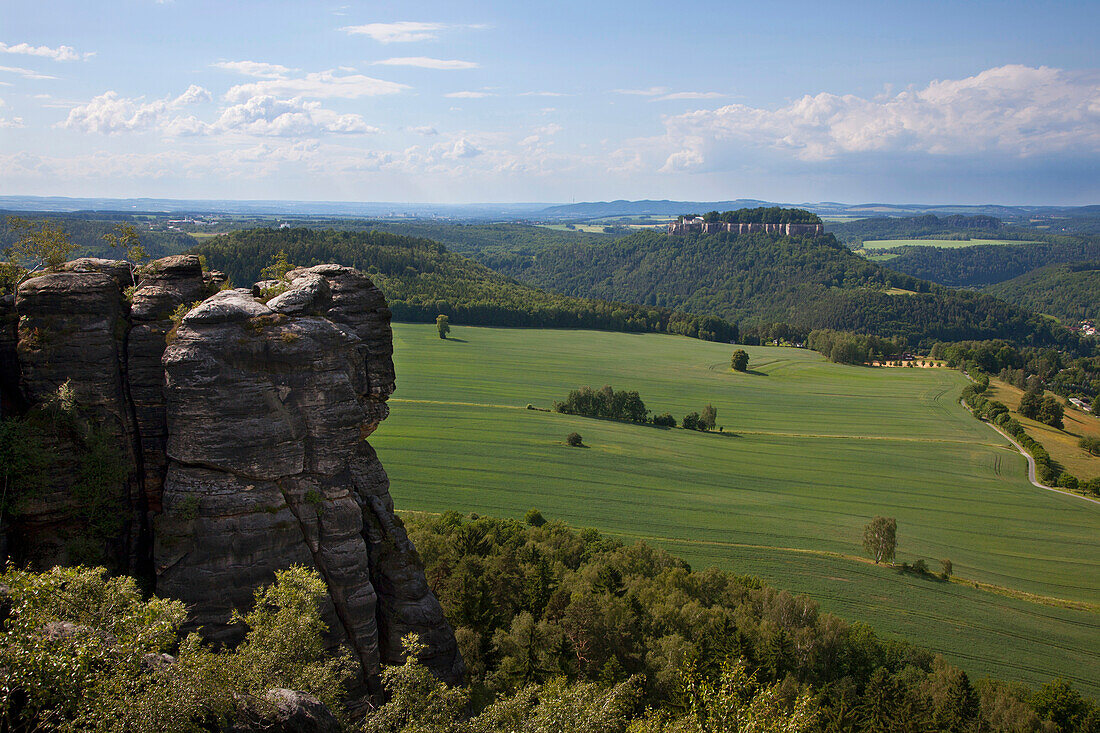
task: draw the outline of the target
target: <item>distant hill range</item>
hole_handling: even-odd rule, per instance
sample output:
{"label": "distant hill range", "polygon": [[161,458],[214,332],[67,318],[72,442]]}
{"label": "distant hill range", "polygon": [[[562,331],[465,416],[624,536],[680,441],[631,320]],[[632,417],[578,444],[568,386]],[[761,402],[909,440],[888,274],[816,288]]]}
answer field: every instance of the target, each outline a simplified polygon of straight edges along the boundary
{"label": "distant hill range", "polygon": [[1088,217],[1100,218],[1100,205],[1073,207],[1049,206],[944,205],[872,203],[848,204],[833,202],[801,203],[781,203],[755,199],[740,199],[720,201],[628,200],[558,204],[532,202],[451,204],[404,202],[369,202],[139,198],[80,198],[0,195],[0,210],[50,212],[189,213],[315,217],[380,217],[394,219],[434,218],[458,221],[580,221],[591,219],[626,217],[672,218],[681,214],[776,206],[803,208],[825,217],[873,217],[964,214],[993,216],[1006,221],[1024,222],[1035,217],[1075,218]]}

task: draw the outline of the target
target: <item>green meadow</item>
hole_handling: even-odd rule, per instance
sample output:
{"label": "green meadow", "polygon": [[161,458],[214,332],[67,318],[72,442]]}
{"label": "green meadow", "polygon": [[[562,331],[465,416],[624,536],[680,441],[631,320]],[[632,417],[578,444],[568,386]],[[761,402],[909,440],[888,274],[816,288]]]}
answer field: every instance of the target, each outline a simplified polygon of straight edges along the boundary
{"label": "green meadow", "polygon": [[[750,374],[729,370],[730,346],[671,336],[595,332],[454,327],[450,340],[439,340],[432,325],[394,324],[398,389],[391,401],[391,416],[371,438],[391,478],[393,496],[402,510],[434,512],[449,510],[519,517],[532,506],[575,527],[592,526],[628,541],[641,540],[661,545],[699,567],[714,564],[817,599],[823,609],[941,652],[976,676],[987,674],[1035,684],[1061,674],[1095,697],[1100,689],[1100,505],[1036,489],[1026,481],[1024,460],[994,431],[973,419],[956,403],[964,381],[957,372],[940,369],[877,369],[829,364],[813,351],[749,346]],[[527,409],[549,407],[575,387],[605,385],[639,391],[649,409],[679,416],[714,403],[723,432],[705,433],[634,425]],[[877,514],[897,517],[900,561],[923,558],[937,571],[940,557],[953,560],[956,583],[922,578],[861,560],[861,527]],[[565,435],[580,432],[586,448],[566,447]],[[978,589],[976,581],[1002,590]]]}
{"label": "green meadow", "polygon": [[886,249],[902,246],[925,246],[945,248],[960,248],[981,245],[1030,244],[1038,243],[1033,241],[989,239],[975,239],[965,240],[925,239],[902,239],[880,240],[870,240],[862,242],[862,248],[867,250]]}

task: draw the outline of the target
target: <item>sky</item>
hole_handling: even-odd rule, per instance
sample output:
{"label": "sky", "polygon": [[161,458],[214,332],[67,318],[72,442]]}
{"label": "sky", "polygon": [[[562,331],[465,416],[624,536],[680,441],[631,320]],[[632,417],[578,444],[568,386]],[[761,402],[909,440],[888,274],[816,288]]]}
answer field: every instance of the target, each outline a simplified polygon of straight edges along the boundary
{"label": "sky", "polygon": [[733,200],[1082,205],[1100,202],[1100,2],[843,2],[576,1],[530,2],[155,0],[0,0],[0,195],[425,202],[560,202],[623,199]]}

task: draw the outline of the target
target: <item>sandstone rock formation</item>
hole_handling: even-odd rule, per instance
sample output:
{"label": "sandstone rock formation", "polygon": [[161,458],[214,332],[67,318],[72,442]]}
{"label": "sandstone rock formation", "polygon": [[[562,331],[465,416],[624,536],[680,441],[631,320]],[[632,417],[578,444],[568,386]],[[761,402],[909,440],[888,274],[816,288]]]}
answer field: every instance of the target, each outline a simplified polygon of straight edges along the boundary
{"label": "sandstone rock formation", "polygon": [[[463,665],[451,630],[425,580],[418,556],[394,510],[384,469],[366,439],[388,415],[387,399],[394,389],[390,314],[382,294],[365,275],[351,268],[330,265],[294,270],[276,290],[285,290],[265,303],[250,290],[223,290],[207,297],[216,279],[204,274],[197,258],[184,255],[151,262],[127,299],[122,294],[131,281],[129,264],[92,259],[70,263],[64,271],[25,280],[7,314],[0,303],[0,328],[18,314],[18,389],[3,385],[30,406],[44,402],[66,383],[79,410],[118,447],[125,470],[107,498],[124,513],[125,535],[117,544],[121,568],[148,575],[158,594],[186,601],[192,626],[216,641],[234,642],[243,631],[230,624],[231,612],[250,608],[255,588],[273,579],[275,570],[296,563],[316,567],[330,590],[325,610],[332,643],[348,643],[359,660],[367,686],[375,692],[381,664],[402,661],[401,636],[414,631],[428,647],[423,660],[445,681],[461,680]],[[79,468],[75,456],[45,492],[25,503],[13,532],[13,555],[47,564],[69,561],[65,536],[82,496],[74,487]],[[0,330],[0,377],[11,340]]]}

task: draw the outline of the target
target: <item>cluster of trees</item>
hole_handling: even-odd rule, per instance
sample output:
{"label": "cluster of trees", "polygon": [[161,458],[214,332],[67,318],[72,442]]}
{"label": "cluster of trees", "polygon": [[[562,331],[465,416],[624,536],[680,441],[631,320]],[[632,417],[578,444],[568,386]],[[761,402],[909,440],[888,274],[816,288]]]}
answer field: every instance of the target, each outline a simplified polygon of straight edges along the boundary
{"label": "cluster of trees", "polygon": [[117,234],[120,227],[133,226],[140,234],[141,242],[149,257],[156,258],[183,253],[194,246],[196,240],[182,232],[153,231],[146,227],[144,218],[131,215],[100,212],[93,214],[81,214],[51,213],[47,215],[30,214],[23,212],[0,212],[0,250],[7,249],[20,240],[26,231],[18,222],[27,223],[36,228],[44,227],[62,232],[74,246],[74,256],[91,256],[109,258],[120,258],[119,250],[109,242],[106,235]]}
{"label": "cluster of trees", "polygon": [[[772,207],[760,207],[756,208],[744,208],[725,212],[711,211],[701,216],[705,222],[781,224],[794,223],[819,224],[822,222],[819,216],[806,210],[794,208]],[[680,215],[677,221],[682,221],[687,216],[700,216],[698,215]]]}
{"label": "cluster of trees", "polygon": [[[922,246],[917,243],[879,251],[877,253],[896,255],[885,263],[891,270],[952,287],[980,287],[1008,281],[1047,265],[1087,261],[1100,258],[1100,237],[1072,237],[1037,233],[1033,230],[1026,230],[1016,238],[1038,240],[1025,244],[1009,244],[975,245],[957,248]],[[999,296],[1008,295],[1009,288],[988,291]],[[1006,236],[1002,231],[997,237]]]}
{"label": "cluster of trees", "polygon": [[364,232],[289,228],[244,230],[213,238],[193,250],[205,256],[211,268],[225,271],[234,283],[253,283],[259,278],[260,270],[282,252],[295,264],[306,266],[332,262],[354,266],[369,273],[386,296],[395,320],[432,323],[441,313],[457,324],[559,328],[587,328],[619,331],[672,333],[708,340],[729,342],[737,337],[737,325],[712,316],[698,316],[659,307],[645,307],[623,303],[570,297],[540,291],[501,275],[472,260],[450,252],[437,242],[376,231]]}
{"label": "cluster of trees", "polygon": [[1072,322],[1100,317],[1100,261],[1049,265],[1004,282],[987,287],[984,291],[1009,302],[1034,311]]}
{"label": "cluster of trees", "polygon": [[884,339],[868,335],[824,329],[818,329],[809,333],[806,340],[807,347],[820,353],[835,363],[852,364],[864,364],[877,360],[890,360],[899,358],[909,348],[905,338]]}
{"label": "cluster of trees", "polygon": [[875,240],[934,238],[939,239],[967,239],[985,234],[999,237],[1003,235],[1003,223],[995,217],[983,215],[970,216],[964,215],[949,215],[941,217],[932,214],[918,216],[898,217],[872,217],[849,222],[831,223],[830,229],[840,241],[857,249],[864,241]]}
{"label": "cluster of trees", "polygon": [[910,344],[928,348],[937,341],[1002,338],[1031,344],[1060,345],[1076,340],[1064,327],[983,293],[953,290],[883,268],[853,253],[829,235],[812,237],[722,233],[683,239],[644,230],[606,244],[565,244],[522,255],[500,252],[484,254],[481,259],[494,270],[541,288],[571,296],[625,301],[698,313],[709,313],[744,325],[785,322],[799,332],[825,328],[907,339]]}
{"label": "cluster of trees", "polygon": [[1002,380],[1019,388],[1039,393],[1045,388],[1063,397],[1076,397],[1090,403],[1100,394],[1100,356],[1094,355],[1095,344],[1088,341],[1081,343],[1078,351],[1031,347],[1020,347],[1003,340],[979,341],[946,342],[935,344],[929,352],[932,358],[945,360],[949,367],[957,367],[972,374],[979,373],[999,376]]}
{"label": "cluster of trees", "polygon": [[[973,684],[963,672],[917,646],[878,637],[868,626],[848,623],[819,611],[811,600],[766,587],[757,580],[714,569],[694,571],[680,559],[642,543],[627,545],[591,530],[574,531],[555,521],[533,524],[450,513],[410,518],[408,529],[422,556],[426,574],[452,624],[470,672],[470,688],[447,721],[470,720],[462,705],[485,712],[521,691],[559,706],[562,724],[544,730],[617,731],[704,731],[769,730],[922,731],[995,731],[1098,730],[1100,711],[1062,680],[1036,691],[987,679]],[[412,731],[416,713],[402,719],[401,710],[424,710],[444,692],[430,684],[417,695],[398,693],[398,680],[389,679],[397,705],[379,715],[400,722],[368,730]],[[794,716],[798,710],[815,718],[815,727],[782,727],[778,716],[771,724],[747,729],[718,714],[722,701],[729,717],[739,705]],[[565,688],[594,704],[584,709],[598,721],[597,711],[609,709],[625,718],[616,725],[587,724],[562,702]],[[752,681],[739,695],[731,678],[742,674]],[[624,683],[632,690],[630,703],[620,708]],[[481,730],[449,727],[436,722],[434,730]],[[514,729],[543,730],[518,724]]]}
{"label": "cluster of trees", "polygon": [[814,602],[717,569],[694,571],[681,559],[642,543],[627,545],[592,530],[574,531],[532,509],[525,522],[447,514],[411,518],[407,528],[452,627],[469,673],[466,687],[446,688],[417,660],[424,648],[415,637],[406,637],[406,662],[382,671],[388,702],[353,716],[344,701],[357,673],[346,652],[326,649],[320,611],[326,585],[314,571],[296,567],[277,572],[273,584],[257,591],[253,608],[237,616],[247,635],[236,647],[206,645],[197,634],[180,634],[186,611],[180,602],[144,597],[134,580],[84,568],[57,568],[42,574],[7,568],[1,573],[0,722],[12,730],[198,731],[271,729],[287,688],[315,696],[327,707],[309,711],[318,730],[358,730],[364,733],[502,733],[519,730],[535,733],[732,733],[736,731],[967,731],[1059,733],[1100,731],[1100,709],[1062,679],[1037,689],[985,679],[974,684],[964,672],[916,645],[878,637],[871,628],[821,613]]}
{"label": "cluster of trees", "polygon": [[785,322],[777,322],[773,323],[764,323],[742,326],[739,333],[738,343],[748,345],[766,345],[772,343],[781,343],[804,344],[809,331]]}
{"label": "cluster of trees", "polygon": [[1019,421],[1012,417],[1008,408],[1004,403],[989,398],[987,394],[989,383],[988,376],[979,375],[977,383],[968,385],[963,391],[962,398],[977,418],[993,423],[1010,435],[1031,455],[1035,462],[1037,478],[1046,485],[1078,490],[1100,496],[1100,477],[1085,481],[1080,480],[1052,459],[1046,449],[1037,441],[1028,435]]}
{"label": "cluster of trees", "polygon": [[637,391],[616,391],[610,385],[606,385],[598,391],[587,386],[571,391],[565,400],[554,403],[553,410],[560,413],[641,423],[647,422],[649,412]]}
{"label": "cluster of trees", "polygon": [[1063,422],[1064,412],[1062,404],[1052,395],[1043,396],[1031,391],[1027,391],[1022,396],[1017,411],[1024,417],[1038,421],[1058,429],[1063,429]]}
{"label": "cluster of trees", "polygon": [[236,618],[249,631],[238,647],[215,649],[203,643],[197,634],[180,634],[187,612],[182,602],[145,596],[134,579],[124,576],[111,577],[101,568],[55,568],[42,574],[19,570],[10,565],[0,573],[3,596],[0,601],[0,728],[15,731],[82,731],[187,732],[268,729],[280,702],[277,690],[290,689],[313,695],[324,703],[331,715],[317,723],[352,724],[344,706],[344,692],[354,670],[348,654],[327,651],[322,637],[326,628],[318,609],[327,589],[316,572],[299,567],[277,571],[274,584],[256,592],[254,609]]}
{"label": "cluster of trees", "polygon": [[717,410],[712,404],[707,404],[703,409],[701,413],[693,411],[684,416],[681,422],[681,427],[691,430],[710,431],[716,428]]}
{"label": "cluster of trees", "polygon": [[[676,427],[677,420],[669,413],[657,414],[650,417],[648,410],[637,391],[614,390],[611,386],[606,385],[597,391],[587,386],[571,391],[566,399],[553,403],[553,410],[559,413],[640,423],[647,423],[660,427]],[[683,417],[681,424],[684,429],[707,431],[712,430],[716,427],[717,409],[709,403],[701,412],[691,412]]]}

